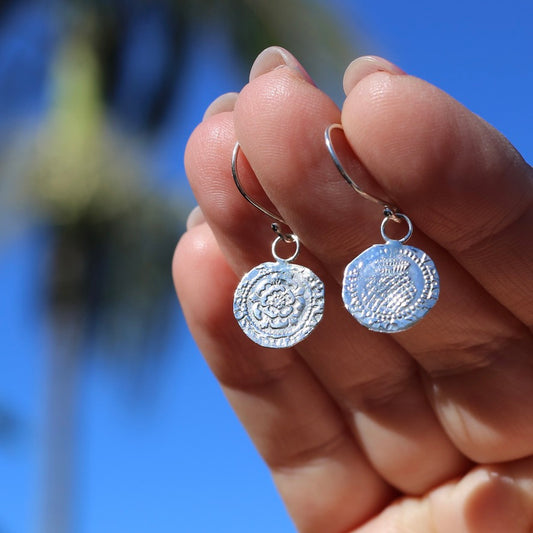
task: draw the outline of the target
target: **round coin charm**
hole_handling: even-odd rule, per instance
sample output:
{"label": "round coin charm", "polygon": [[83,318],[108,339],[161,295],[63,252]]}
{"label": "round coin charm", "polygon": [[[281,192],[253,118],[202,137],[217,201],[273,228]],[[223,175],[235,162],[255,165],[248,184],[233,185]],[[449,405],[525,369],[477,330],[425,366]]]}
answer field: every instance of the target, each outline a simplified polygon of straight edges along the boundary
{"label": "round coin charm", "polygon": [[439,297],[439,277],[434,263],[428,255],[420,249],[403,244],[399,241],[389,240],[384,244],[371,246],[348,264],[345,270],[342,295],[346,308],[362,325],[373,331],[392,333],[403,331],[414,325],[433,307]]}
{"label": "round coin charm", "polygon": [[324,305],[324,286],[321,280],[308,268],[278,259],[278,262],[268,262],[260,264],[244,275],[235,292],[233,307],[234,315],[243,331],[252,340],[263,347],[280,348],[290,347],[306,338],[322,318]]}

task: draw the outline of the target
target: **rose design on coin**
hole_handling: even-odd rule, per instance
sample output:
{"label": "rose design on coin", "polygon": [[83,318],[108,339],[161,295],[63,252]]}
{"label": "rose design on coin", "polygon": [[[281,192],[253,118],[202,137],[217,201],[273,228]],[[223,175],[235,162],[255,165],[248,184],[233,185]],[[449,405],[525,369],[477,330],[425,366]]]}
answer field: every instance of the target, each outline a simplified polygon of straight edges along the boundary
{"label": "rose design on coin", "polygon": [[254,317],[259,321],[264,322],[264,326],[276,329],[282,329],[296,323],[305,307],[304,289],[293,281],[280,278],[273,280],[267,282],[259,292],[251,295],[251,305]]}
{"label": "rose design on coin", "polygon": [[434,263],[426,253],[414,247],[405,245],[398,241],[391,240],[383,244],[370,247],[348,264],[345,270],[342,295],[346,308],[359,322],[370,330],[389,333],[404,331],[420,320],[435,304],[439,295],[439,277]]}
{"label": "rose design on coin", "polygon": [[318,277],[310,270],[305,267],[280,260],[279,261],[263,263],[254,268],[243,277],[235,292],[233,308],[235,316],[240,326],[248,337],[261,346],[277,348],[291,347],[305,338],[322,318],[324,303],[324,286]]}

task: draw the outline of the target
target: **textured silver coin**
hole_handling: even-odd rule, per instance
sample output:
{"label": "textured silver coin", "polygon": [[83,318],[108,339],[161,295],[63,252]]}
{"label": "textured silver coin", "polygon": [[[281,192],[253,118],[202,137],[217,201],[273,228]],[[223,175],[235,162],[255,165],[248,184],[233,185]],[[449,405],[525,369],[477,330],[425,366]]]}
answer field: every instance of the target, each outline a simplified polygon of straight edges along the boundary
{"label": "textured silver coin", "polygon": [[422,318],[435,304],[439,295],[439,277],[434,263],[428,255],[420,249],[391,240],[384,244],[371,246],[348,264],[345,270],[342,295],[346,308],[359,322],[370,330],[391,333],[406,330]]}
{"label": "textured silver coin", "polygon": [[248,337],[261,346],[279,348],[291,347],[305,338],[309,334],[322,318],[324,303],[324,284],[309,268],[279,260],[260,264],[244,275],[235,292],[233,307],[234,315],[243,331]]}

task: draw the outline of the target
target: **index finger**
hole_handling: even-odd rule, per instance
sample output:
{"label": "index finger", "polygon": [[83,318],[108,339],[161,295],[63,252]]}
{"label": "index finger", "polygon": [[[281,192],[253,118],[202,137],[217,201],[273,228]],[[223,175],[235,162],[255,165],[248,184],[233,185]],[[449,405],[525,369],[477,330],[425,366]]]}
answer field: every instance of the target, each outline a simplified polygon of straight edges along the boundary
{"label": "index finger", "polygon": [[[408,76],[392,76],[382,73],[376,73],[362,80],[348,95],[343,109],[342,120],[346,136],[357,157],[379,183],[424,231],[431,238],[449,251],[461,265],[469,271],[484,288],[529,328],[533,328],[533,249],[530,245],[533,228],[533,173],[531,168],[501,134],[439,89],[421,80]],[[365,125],[364,131],[359,127],[360,123]]]}

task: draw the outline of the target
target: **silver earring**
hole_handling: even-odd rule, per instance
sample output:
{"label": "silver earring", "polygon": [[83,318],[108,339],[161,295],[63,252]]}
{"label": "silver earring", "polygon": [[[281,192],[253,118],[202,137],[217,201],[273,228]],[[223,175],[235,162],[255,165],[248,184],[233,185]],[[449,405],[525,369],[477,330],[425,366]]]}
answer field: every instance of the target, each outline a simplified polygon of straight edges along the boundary
{"label": "silver earring", "polygon": [[[234,315],[244,333],[252,340],[261,346],[275,348],[287,348],[295,345],[309,335],[322,318],[324,306],[324,286],[321,280],[309,269],[303,266],[291,263],[298,255],[300,248],[300,242],[297,236],[291,233],[281,233],[278,223],[273,223],[271,227],[277,236],[272,244],[272,255],[276,261],[263,263],[255,267],[243,276],[235,291],[233,306]],[[245,192],[239,180],[237,170],[237,159],[240,147],[238,141],[234,148],[232,158],[232,173],[234,181],[239,191],[246,200],[263,213],[280,223],[286,225],[282,218],[261,206]],[[295,250],[291,256],[284,259],[277,254],[277,246],[281,241],[295,245]]]}
{"label": "silver earring", "polygon": [[[341,124],[331,124],[325,131],[325,141],[329,152],[339,172],[352,188],[365,198],[383,206],[384,217],[381,224],[381,234],[386,244],[375,244],[363,252],[347,265],[344,273],[342,295],[347,310],[364,326],[371,330],[386,333],[393,333],[406,330],[422,319],[438,300],[440,288],[438,272],[432,259],[422,250],[405,244],[412,234],[413,226],[409,218],[387,202],[364,191],[351,179],[344,169],[333,147],[330,133],[334,129],[342,129]],[[391,239],[386,232],[386,225],[391,220],[397,222],[404,221],[408,228],[405,236],[397,240]]]}

